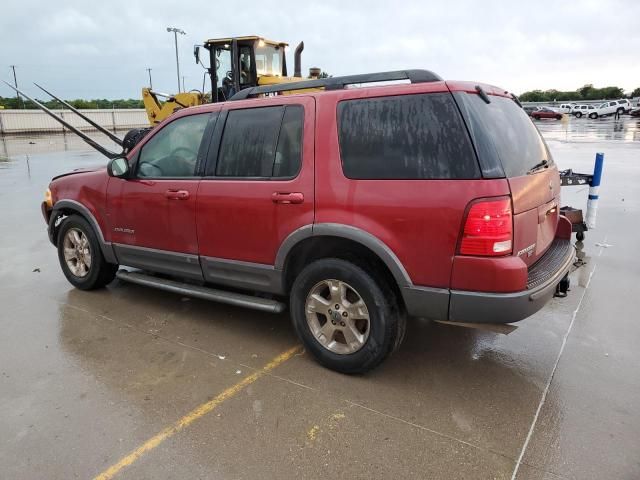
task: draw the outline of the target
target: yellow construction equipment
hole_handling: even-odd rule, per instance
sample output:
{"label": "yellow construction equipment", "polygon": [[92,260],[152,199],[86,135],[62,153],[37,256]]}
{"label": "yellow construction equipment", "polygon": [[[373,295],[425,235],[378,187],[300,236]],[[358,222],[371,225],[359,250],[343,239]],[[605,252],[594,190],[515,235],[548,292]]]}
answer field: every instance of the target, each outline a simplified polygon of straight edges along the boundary
{"label": "yellow construction equipment", "polygon": [[[144,104],[151,126],[156,125],[179,109],[199,105],[204,103],[226,101],[242,89],[263,85],[269,85],[303,80],[301,72],[301,54],[304,47],[303,41],[296,47],[294,57],[294,76],[287,76],[286,51],[288,43],[272,41],[259,36],[244,36],[213,39],[206,40],[203,45],[195,45],[194,50],[195,61],[204,67],[210,80],[211,93],[192,91],[171,95],[155,92],[148,88],[142,90]],[[206,61],[209,65],[204,64],[201,57],[201,47],[207,50]],[[313,75],[319,74],[319,69],[311,69]],[[166,97],[162,103],[157,97]],[[292,91],[286,94],[297,93]]]}

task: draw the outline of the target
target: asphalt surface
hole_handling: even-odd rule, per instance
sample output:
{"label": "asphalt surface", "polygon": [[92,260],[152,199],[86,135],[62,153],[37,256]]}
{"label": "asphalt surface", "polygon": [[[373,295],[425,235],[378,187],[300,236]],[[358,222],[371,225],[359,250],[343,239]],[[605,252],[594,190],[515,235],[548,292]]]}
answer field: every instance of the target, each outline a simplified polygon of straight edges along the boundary
{"label": "asphalt surface", "polygon": [[[573,271],[569,297],[555,300],[508,335],[423,321],[411,320],[402,349],[372,373],[362,376],[344,376],[322,368],[300,349],[286,314],[277,316],[191,299],[117,281],[101,291],[83,292],[70,287],[60,270],[55,249],[49,243],[38,206],[51,176],[75,168],[105,162],[71,137],[0,138],[0,477],[15,479],[54,478],[209,479],[301,478],[640,479],[640,315],[640,261],[637,255],[640,209],[640,121],[625,119],[538,121],[560,168],[591,172],[596,151],[606,153],[597,229],[588,233],[580,252],[587,264]],[[563,205],[586,206],[587,187],[563,188]]]}

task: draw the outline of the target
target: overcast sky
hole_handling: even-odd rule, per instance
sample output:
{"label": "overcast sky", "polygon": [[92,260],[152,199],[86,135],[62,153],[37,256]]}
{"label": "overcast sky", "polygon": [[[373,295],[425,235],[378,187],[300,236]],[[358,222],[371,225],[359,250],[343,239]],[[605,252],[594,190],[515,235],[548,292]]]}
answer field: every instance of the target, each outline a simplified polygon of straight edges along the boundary
{"label": "overcast sky", "polygon": [[[412,68],[432,69],[446,79],[472,80],[495,84],[518,94],[534,88],[575,89],[589,82],[598,87],[616,85],[630,91],[640,85],[640,0],[546,1],[441,0],[436,2],[407,0],[394,2],[327,0],[320,2],[288,1],[270,2],[247,0],[240,2],[197,0],[138,2],[130,0],[108,0],[92,2],[85,0],[3,0],[0,10],[0,79],[13,80],[9,65],[17,65],[18,84],[34,94],[33,80],[66,98],[139,98],[141,87],[148,85],[147,67],[152,68],[154,89],[171,93],[177,90],[173,36],[165,31],[167,26],[178,26],[188,33],[179,38],[180,63],[188,89],[201,88],[203,69],[193,63],[192,46],[208,38],[256,34],[289,43],[288,65],[293,68],[293,47],[304,39],[303,72],[315,65],[334,75]],[[0,95],[9,97],[12,91],[2,84]]]}

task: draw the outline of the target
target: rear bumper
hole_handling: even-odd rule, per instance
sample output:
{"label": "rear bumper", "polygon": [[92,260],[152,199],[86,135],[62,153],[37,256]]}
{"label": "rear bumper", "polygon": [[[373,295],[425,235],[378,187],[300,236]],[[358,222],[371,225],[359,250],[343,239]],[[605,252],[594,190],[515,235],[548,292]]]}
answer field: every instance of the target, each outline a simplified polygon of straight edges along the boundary
{"label": "rear bumper", "polygon": [[495,293],[460,290],[436,289],[412,286],[402,289],[402,294],[408,315],[464,323],[514,323],[532,315],[539,310],[553,297],[557,286],[570,269],[575,257],[575,250],[569,238],[556,238],[543,257],[528,270],[527,289],[511,293]]}
{"label": "rear bumper", "polygon": [[575,252],[570,240],[557,238],[544,256],[529,271],[528,289],[513,293],[494,293],[451,290],[450,294],[449,315],[449,321],[476,323],[509,323],[516,322],[532,315],[543,307],[554,295],[557,285],[569,271],[575,257]]}

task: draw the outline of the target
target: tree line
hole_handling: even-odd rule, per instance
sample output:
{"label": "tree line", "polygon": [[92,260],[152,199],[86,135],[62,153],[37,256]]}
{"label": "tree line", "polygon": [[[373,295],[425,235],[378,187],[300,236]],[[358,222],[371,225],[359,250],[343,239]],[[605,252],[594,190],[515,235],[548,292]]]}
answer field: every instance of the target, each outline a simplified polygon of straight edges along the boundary
{"label": "tree line", "polygon": [[[132,109],[145,108],[142,99],[118,99],[114,100],[102,99],[85,100],[81,99],[67,100],[67,102],[77,109]],[[0,105],[7,109],[37,109],[38,107],[32,102],[22,97],[19,99],[16,97],[0,97]],[[37,100],[50,109],[57,109],[64,108],[57,100]]]}
{"label": "tree line", "polygon": [[[520,101],[542,102],[565,101],[600,100],[619,99],[627,97],[622,88],[614,86],[599,88],[594,87],[592,84],[587,84],[582,87],[574,91],[560,91],[555,89],[545,90],[534,90],[523,93],[519,97]],[[628,98],[632,98],[640,96],[640,86],[632,91]]]}

